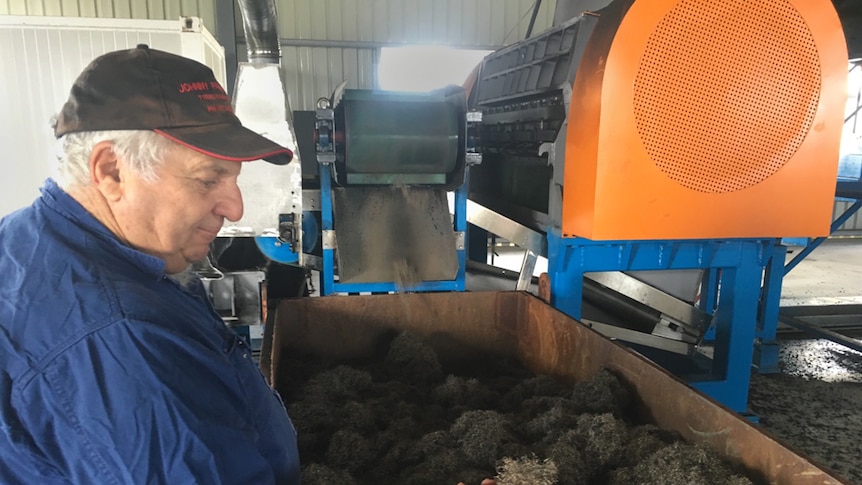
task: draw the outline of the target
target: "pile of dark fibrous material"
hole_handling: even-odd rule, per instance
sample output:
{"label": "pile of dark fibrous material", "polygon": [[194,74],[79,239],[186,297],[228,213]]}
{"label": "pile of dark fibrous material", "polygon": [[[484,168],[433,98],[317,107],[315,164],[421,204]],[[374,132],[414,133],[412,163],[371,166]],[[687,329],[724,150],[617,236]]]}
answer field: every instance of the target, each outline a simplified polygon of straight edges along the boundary
{"label": "pile of dark fibrous material", "polygon": [[474,359],[454,366],[442,365],[435,351],[423,341],[405,332],[393,337],[377,354],[361,361],[335,362],[304,355],[282,355],[278,385],[298,434],[303,485],[406,483],[411,485],[478,484],[485,478],[495,478],[498,485],[659,484],[751,484],[741,471],[709,448],[685,443],[673,433],[650,425],[630,422],[630,393],[612,373],[602,369],[590,381],[568,384],[547,376],[535,375],[516,362],[497,358]]}

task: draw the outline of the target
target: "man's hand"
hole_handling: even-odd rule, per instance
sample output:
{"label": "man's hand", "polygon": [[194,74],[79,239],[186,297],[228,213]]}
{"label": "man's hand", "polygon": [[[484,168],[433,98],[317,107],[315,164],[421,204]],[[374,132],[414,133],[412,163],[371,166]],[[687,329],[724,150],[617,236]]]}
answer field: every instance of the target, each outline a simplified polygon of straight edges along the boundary
{"label": "man's hand", "polygon": [[[496,485],[496,484],[495,480],[491,479],[484,479],[481,483],[481,485]],[[459,482],[458,485],[467,485],[463,482]]]}

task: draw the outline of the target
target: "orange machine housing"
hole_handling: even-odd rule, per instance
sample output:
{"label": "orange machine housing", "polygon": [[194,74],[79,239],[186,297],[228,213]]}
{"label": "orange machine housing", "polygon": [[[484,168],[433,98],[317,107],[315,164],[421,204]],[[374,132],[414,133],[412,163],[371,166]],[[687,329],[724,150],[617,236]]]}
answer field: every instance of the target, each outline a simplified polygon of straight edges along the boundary
{"label": "orange machine housing", "polygon": [[845,40],[839,19],[829,0],[638,0],[626,11],[612,6],[604,9],[579,66],[569,104],[562,213],[562,235],[597,240],[805,237],[829,235],[845,103],[848,61]]}

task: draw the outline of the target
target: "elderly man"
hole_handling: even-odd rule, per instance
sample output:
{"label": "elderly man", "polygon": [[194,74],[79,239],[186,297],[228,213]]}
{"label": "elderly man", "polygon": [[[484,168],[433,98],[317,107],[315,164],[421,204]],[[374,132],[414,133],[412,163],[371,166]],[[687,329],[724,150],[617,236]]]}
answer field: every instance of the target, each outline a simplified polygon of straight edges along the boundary
{"label": "elderly man", "polygon": [[63,137],[64,154],[57,182],[48,180],[33,205],[0,220],[0,484],[297,484],[300,474],[295,432],[278,395],[266,384],[243,341],[226,326],[211,307],[198,280],[181,278],[191,263],[203,259],[225,220],[239,220],[244,209],[237,181],[243,161],[262,159],[281,165],[292,159],[290,151],[242,127],[232,112],[228,97],[206,65],[140,45],[134,49],[109,53],[94,60],[77,79],[55,126],[56,137]]}

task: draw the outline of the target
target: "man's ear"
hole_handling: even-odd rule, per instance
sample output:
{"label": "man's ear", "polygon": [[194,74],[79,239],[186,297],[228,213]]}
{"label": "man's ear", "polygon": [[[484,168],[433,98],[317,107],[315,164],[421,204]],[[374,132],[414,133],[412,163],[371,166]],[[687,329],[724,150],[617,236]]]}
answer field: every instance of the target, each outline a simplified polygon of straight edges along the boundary
{"label": "man's ear", "polygon": [[110,141],[102,141],[95,145],[90,155],[89,164],[91,181],[108,201],[115,202],[121,198],[123,193],[123,187],[120,166],[117,157],[112,148],[114,144]]}

